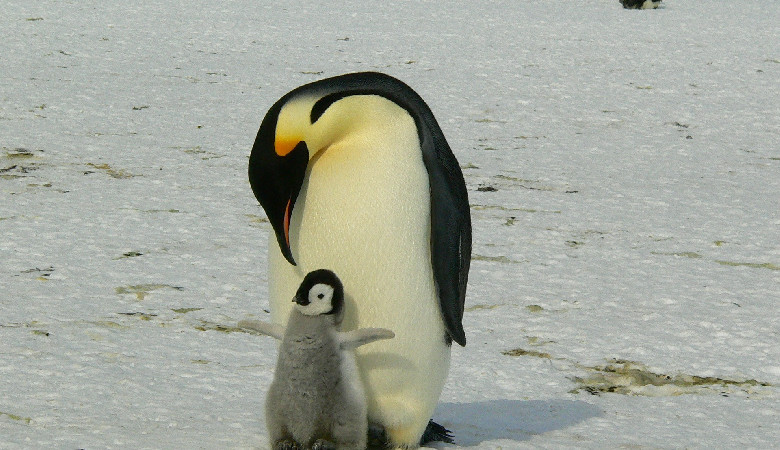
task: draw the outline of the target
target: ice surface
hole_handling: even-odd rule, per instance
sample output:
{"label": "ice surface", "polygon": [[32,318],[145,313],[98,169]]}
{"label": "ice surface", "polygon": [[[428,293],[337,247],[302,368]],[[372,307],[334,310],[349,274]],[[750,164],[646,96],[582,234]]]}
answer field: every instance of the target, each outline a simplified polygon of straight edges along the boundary
{"label": "ice surface", "polygon": [[246,169],[248,155],[264,111],[281,95],[304,82],[352,71],[379,70],[406,80],[429,102],[465,172],[474,220],[474,253],[465,320],[469,346],[453,348],[453,365],[435,419],[452,429],[460,446],[484,448],[683,448],[771,447],[780,441],[780,96],[780,8],[748,0],[665,0],[659,10],[625,11],[617,0],[453,2],[67,1],[6,1],[0,15],[0,408],[0,448],[252,448],[266,445],[262,406],[275,361],[275,342],[233,329],[239,318],[266,320],[266,241],[270,228],[248,185]]}

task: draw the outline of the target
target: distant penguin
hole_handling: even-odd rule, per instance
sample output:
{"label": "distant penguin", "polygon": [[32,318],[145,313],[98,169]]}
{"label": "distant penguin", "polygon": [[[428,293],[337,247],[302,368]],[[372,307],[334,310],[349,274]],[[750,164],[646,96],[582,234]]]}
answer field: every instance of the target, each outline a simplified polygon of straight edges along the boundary
{"label": "distant penguin", "polygon": [[430,421],[449,371],[451,343],[466,344],[462,321],[471,253],[471,216],[463,173],[429,107],[411,87],[383,73],[365,72],[327,78],[294,89],[271,106],[261,123],[249,160],[249,179],[253,192],[264,209],[275,234],[269,241],[268,261],[270,305],[273,322],[284,324],[290,311],[289,299],[307,271],[326,266],[337,272],[346,285],[345,299],[350,306],[345,313],[344,329],[379,327],[395,330],[396,338],[356,350],[357,364],[367,390],[369,423],[384,430],[391,447],[414,448],[424,440],[449,440],[443,428]]}
{"label": "distant penguin", "polygon": [[366,448],[368,426],[365,394],[356,367],[352,349],[377,340],[394,338],[394,333],[385,329],[363,329],[347,332],[338,332],[344,313],[344,292],[341,282],[332,271],[321,269],[307,274],[293,298],[295,305],[285,329],[279,325],[254,321],[240,321],[239,327],[250,329],[272,336],[282,341],[273,382],[269,389],[266,402],[266,420],[272,450],[308,449],[319,450],[362,450]]}
{"label": "distant penguin", "polygon": [[625,9],[656,9],[660,4],[662,0],[619,0]]}

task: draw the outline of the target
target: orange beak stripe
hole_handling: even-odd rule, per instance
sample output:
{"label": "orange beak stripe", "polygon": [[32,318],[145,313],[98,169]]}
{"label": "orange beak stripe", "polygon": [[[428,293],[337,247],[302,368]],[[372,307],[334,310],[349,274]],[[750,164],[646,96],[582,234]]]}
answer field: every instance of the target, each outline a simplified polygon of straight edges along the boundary
{"label": "orange beak stripe", "polygon": [[275,145],[275,151],[277,155],[283,157],[290,153],[300,142],[300,139],[284,138],[280,138],[275,140],[274,147]]}
{"label": "orange beak stripe", "polygon": [[291,214],[290,208],[292,199],[290,199],[287,204],[285,210],[283,226],[284,230],[284,235],[286,243],[289,249],[290,242],[289,239],[290,212]]}

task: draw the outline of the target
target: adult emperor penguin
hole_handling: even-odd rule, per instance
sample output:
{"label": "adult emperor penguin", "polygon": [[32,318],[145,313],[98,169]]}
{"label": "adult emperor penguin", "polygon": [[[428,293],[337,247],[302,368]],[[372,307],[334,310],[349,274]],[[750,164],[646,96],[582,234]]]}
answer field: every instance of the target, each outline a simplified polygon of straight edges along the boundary
{"label": "adult emperor penguin", "polygon": [[467,192],[461,169],[429,107],[416,92],[399,80],[385,74],[370,72],[349,74],[317,81],[294,89],[272,105],[261,123],[249,160],[249,179],[253,192],[264,209],[276,235],[268,244],[269,290],[272,321],[285,324],[292,305],[289,301],[305,274],[320,267],[329,267],[344,281],[347,307],[342,329],[383,328],[394,330],[396,338],[356,350],[357,364],[366,389],[369,422],[384,429],[390,445],[399,448],[417,447],[427,429],[442,428],[430,421],[448,373],[452,340],[463,346],[466,342],[462,321],[471,250],[471,223]]}

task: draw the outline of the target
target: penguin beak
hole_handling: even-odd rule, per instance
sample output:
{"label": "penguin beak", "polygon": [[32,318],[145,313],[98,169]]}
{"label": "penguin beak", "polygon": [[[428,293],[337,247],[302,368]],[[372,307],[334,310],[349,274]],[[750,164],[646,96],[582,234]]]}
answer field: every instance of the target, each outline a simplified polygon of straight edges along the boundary
{"label": "penguin beak", "polygon": [[302,306],[306,306],[310,304],[309,300],[305,297],[301,297],[297,295],[295,297],[294,295],[292,302]]}
{"label": "penguin beak", "polygon": [[296,265],[291,249],[290,240],[290,223],[295,203],[303,183],[309,159],[309,152],[305,141],[297,141],[293,143],[286,141],[281,145],[275,142],[273,133],[265,133],[262,125],[250,156],[249,167],[249,178],[253,193],[265,211],[276,235],[278,244],[283,255],[290,264]]}

